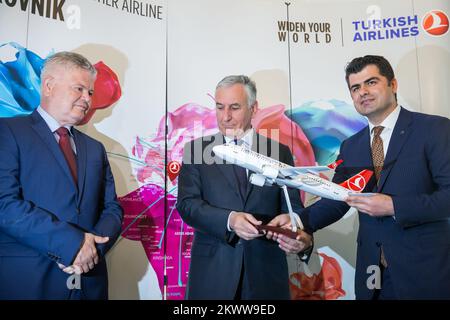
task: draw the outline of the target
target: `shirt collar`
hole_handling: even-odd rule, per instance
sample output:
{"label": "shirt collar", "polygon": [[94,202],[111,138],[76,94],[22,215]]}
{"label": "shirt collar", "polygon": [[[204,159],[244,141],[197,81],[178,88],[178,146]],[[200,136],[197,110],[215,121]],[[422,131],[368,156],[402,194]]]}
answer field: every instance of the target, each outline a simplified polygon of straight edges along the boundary
{"label": "shirt collar", "polygon": [[[401,108],[397,105],[393,111],[378,125],[384,127],[383,131],[384,133],[387,129],[389,130],[393,130],[398,119],[400,112]],[[372,134],[372,130],[375,126],[369,121],[369,129],[371,134]]]}
{"label": "shirt collar", "polygon": [[[40,106],[37,109],[37,111],[41,116],[43,118],[47,125],[50,129],[53,134],[57,129],[61,127],[61,126],[55,118],[54,118]],[[72,126],[67,125],[63,127],[66,127],[69,131],[70,135],[72,135]]]}
{"label": "shirt collar", "polygon": [[[252,148],[253,139],[254,129],[252,128],[246,131],[246,133],[238,140],[242,140],[247,147]],[[226,144],[227,143],[232,143],[234,139],[230,137],[226,136],[224,136]]]}

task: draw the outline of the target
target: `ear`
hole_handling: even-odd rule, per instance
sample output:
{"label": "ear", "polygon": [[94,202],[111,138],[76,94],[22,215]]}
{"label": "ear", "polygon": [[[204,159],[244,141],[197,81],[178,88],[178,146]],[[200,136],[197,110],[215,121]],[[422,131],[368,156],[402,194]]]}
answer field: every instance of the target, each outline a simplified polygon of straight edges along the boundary
{"label": "ear", "polygon": [[252,117],[254,117],[258,111],[259,110],[259,106],[258,101],[255,101],[255,102],[252,107]]}
{"label": "ear", "polygon": [[48,76],[43,79],[42,88],[42,95],[47,97],[50,96],[55,84],[55,78],[51,76]]}
{"label": "ear", "polygon": [[397,78],[393,78],[391,81],[391,84],[390,85],[392,88],[393,93],[397,93],[398,87],[398,83],[396,79]]}

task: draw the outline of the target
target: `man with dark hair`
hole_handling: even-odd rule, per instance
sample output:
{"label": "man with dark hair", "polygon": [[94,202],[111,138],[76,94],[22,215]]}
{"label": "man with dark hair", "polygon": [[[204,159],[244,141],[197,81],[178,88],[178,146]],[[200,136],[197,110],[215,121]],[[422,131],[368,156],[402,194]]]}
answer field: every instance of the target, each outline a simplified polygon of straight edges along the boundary
{"label": "man with dark hair", "polygon": [[[381,56],[365,56],[351,60],[346,69],[346,79],[356,110],[368,119],[369,125],[342,143],[339,157],[344,163],[336,169],[333,181],[339,183],[363,169],[372,169],[375,173],[364,190],[372,195],[349,196],[344,202],[323,199],[305,209],[300,215],[307,231],[311,233],[338,220],[353,206],[359,213],[355,290],[357,299],[450,299],[450,122],[448,118],[411,112],[397,105],[396,95],[398,84],[389,62]],[[282,236],[274,235],[291,250],[301,243]]]}
{"label": "man with dark hair", "polygon": [[[366,55],[366,56],[353,59],[346,67],[345,70],[346,76],[345,76],[347,84],[350,89],[349,80],[349,75],[354,74],[361,72],[366,66],[371,65],[378,66],[379,74],[387,79],[388,85],[389,87],[395,78],[395,75],[392,67],[388,61],[384,57],[380,56],[370,55]],[[395,90],[394,96],[397,101],[397,94]]]}
{"label": "man with dark hair", "polygon": [[[255,151],[266,155],[293,166],[293,160],[289,148],[256,133],[251,126],[251,120],[258,108],[255,84],[245,75],[227,77],[218,83],[215,94],[217,123],[220,132],[212,136],[203,137],[185,145],[183,163],[180,174],[177,208],[184,221],[195,229],[195,238],[193,242],[186,299],[235,299],[239,300],[258,299],[290,299],[287,262],[285,253],[279,249],[277,243],[262,236],[254,226],[270,222],[275,216],[288,211],[281,189],[277,186],[267,186],[261,187],[250,184],[247,179],[251,173],[240,167],[225,163],[219,158],[215,157],[211,150],[214,146],[229,143],[242,144]],[[297,189],[289,191],[294,210],[301,210],[302,206]]]}
{"label": "man with dark hair", "polygon": [[120,232],[122,219],[122,210],[117,200],[113,178],[104,147],[101,143],[76,130],[74,126],[81,122],[91,106],[96,70],[88,60],[79,54],[70,52],[59,52],[47,59],[41,73],[41,103],[37,110],[28,116],[0,120],[0,299],[108,299],[108,280],[104,256],[114,243]]}

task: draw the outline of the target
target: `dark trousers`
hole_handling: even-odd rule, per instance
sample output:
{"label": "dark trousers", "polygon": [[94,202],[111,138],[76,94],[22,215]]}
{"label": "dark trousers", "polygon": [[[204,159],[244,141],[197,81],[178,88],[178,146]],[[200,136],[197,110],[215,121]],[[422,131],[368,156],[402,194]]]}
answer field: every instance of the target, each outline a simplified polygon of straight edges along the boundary
{"label": "dark trousers", "polygon": [[392,282],[392,278],[391,278],[389,266],[385,268],[381,265],[380,264],[381,278],[381,289],[376,289],[373,299],[374,300],[394,300],[398,299],[395,293]]}
{"label": "dark trousers", "polygon": [[234,300],[250,300],[252,299],[250,286],[248,282],[248,278],[245,271],[244,264],[244,258],[243,260],[240,278],[238,287],[235,295]]}

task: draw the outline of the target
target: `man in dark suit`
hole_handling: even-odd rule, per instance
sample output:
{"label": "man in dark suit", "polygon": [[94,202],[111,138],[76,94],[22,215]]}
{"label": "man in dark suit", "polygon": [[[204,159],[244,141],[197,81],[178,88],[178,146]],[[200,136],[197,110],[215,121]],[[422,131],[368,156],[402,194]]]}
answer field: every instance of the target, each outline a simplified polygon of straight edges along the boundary
{"label": "man in dark suit", "polygon": [[113,178],[104,148],[101,143],[80,132],[73,127],[81,121],[91,106],[96,70],[87,59],[76,53],[60,52],[47,59],[41,74],[41,103],[37,110],[28,116],[0,120],[0,299],[106,299],[108,290],[106,263],[103,257],[119,235],[122,218],[122,210],[117,200]]}
{"label": "man in dark suit", "polygon": [[[215,96],[217,121],[220,132],[214,135],[198,139],[186,144],[182,166],[179,178],[179,186],[177,208],[184,221],[195,229],[195,236],[191,253],[191,260],[186,299],[289,299],[288,272],[285,253],[279,249],[277,243],[262,236],[254,226],[271,221],[277,215],[287,211],[282,190],[276,186],[268,186],[260,187],[250,184],[247,177],[251,174],[244,169],[234,165],[225,163],[211,152],[214,146],[229,143],[243,144],[255,151],[266,155],[293,166],[292,156],[288,147],[257,134],[251,126],[251,119],[258,109],[255,84],[246,76],[228,76],[217,84]],[[290,195],[295,211],[302,208],[297,190],[290,190]]]}
{"label": "man in dark suit", "polygon": [[[336,221],[344,215],[351,205],[359,211],[359,224],[355,290],[357,299],[450,299],[450,209],[450,122],[447,118],[408,111],[397,105],[396,93],[398,85],[389,62],[381,56],[363,56],[350,61],[346,69],[346,79],[356,110],[369,119],[368,126],[342,143],[339,157],[344,163],[336,169],[333,182],[342,182],[362,169],[371,168],[375,173],[364,192],[374,192],[373,196],[351,196],[344,202],[323,199],[305,210],[301,215],[304,224],[310,233]],[[292,251],[297,243],[280,235],[285,246]]]}

